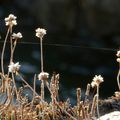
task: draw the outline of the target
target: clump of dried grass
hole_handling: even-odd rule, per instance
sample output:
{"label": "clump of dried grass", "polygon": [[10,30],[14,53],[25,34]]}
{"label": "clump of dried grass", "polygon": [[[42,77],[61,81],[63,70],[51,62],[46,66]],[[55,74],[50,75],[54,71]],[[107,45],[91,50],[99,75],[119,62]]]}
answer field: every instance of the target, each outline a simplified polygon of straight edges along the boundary
{"label": "clump of dried grass", "polygon": [[[34,87],[32,88],[26,81],[22,76],[19,71],[20,66],[19,63],[20,62],[14,63],[14,56],[15,48],[17,44],[17,40],[23,37],[21,33],[13,34],[13,26],[17,25],[16,17],[14,15],[10,14],[7,19],[5,17],[6,26],[8,26],[8,30],[6,35],[5,40],[2,51],[1,58],[1,70],[2,70],[0,74],[1,80],[0,93],[1,91],[1,94],[7,93],[7,97],[3,104],[1,101],[0,108],[0,119],[3,120],[88,120],[95,119],[97,114],[99,118],[99,109],[98,105],[99,101],[99,86],[102,81],[103,83],[103,78],[100,76],[95,76],[92,83],[91,82],[92,86],[97,88],[97,93],[94,95],[92,100],[88,100],[90,99],[90,91],[91,85],[89,84],[88,83],[86,90],[85,97],[82,101],[81,96],[81,88],[77,88],[76,93],[76,105],[72,106],[71,106],[69,98],[68,100],[63,102],[58,100],[59,90],[59,74],[57,74],[53,73],[53,74],[50,81],[48,79],[49,75],[46,71],[45,73],[43,67],[43,50],[42,46],[43,38],[46,33],[46,30],[40,28],[36,29],[36,35],[40,40],[41,61],[41,71],[38,75],[38,80],[42,81],[41,82],[40,91],[41,91],[40,96],[36,91],[36,82],[37,78],[35,73],[34,80]],[[8,39],[10,40],[11,48],[10,62],[8,66],[8,70],[7,74],[5,74],[4,67],[4,55],[6,44],[6,43]],[[31,101],[29,101],[27,97],[22,94],[25,87],[28,87],[33,93],[33,97]],[[26,86],[21,88],[18,88],[17,89],[15,79],[17,75],[23,82]],[[51,99],[50,103],[46,101],[44,91],[45,93],[44,86],[46,85],[50,93]],[[120,99],[120,93],[119,91],[115,93],[115,98],[116,98]],[[16,95],[16,103],[12,103],[15,97]],[[117,80],[119,84],[119,80],[117,79]]]}

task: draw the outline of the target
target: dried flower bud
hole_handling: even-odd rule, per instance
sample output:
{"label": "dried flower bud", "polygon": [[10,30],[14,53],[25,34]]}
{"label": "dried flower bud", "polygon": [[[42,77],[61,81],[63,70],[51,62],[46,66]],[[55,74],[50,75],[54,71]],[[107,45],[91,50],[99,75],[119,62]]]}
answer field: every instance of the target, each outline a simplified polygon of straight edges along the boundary
{"label": "dried flower bud", "polygon": [[120,98],[120,92],[116,91],[118,92],[115,92],[115,96]]}
{"label": "dried flower bud", "polygon": [[117,62],[119,62],[120,64],[120,58],[117,58]]}
{"label": "dried flower bud", "polygon": [[40,72],[42,73],[38,74],[38,79],[41,80],[47,80],[49,76],[49,73],[45,72]]}
{"label": "dried flower bud", "polygon": [[118,51],[117,52],[116,56],[119,57],[120,57],[120,50]]}
{"label": "dried flower bud", "polygon": [[9,68],[9,72],[14,73],[18,72],[20,68],[21,65],[19,65],[19,62],[15,63],[14,65],[13,61],[8,67]]}
{"label": "dried flower bud", "polygon": [[19,32],[17,33],[13,33],[12,36],[13,39],[19,39],[23,37],[21,33]]}
{"label": "dried flower bud", "polygon": [[42,39],[46,33],[46,30],[42,28],[38,28],[34,31],[36,31],[36,35],[37,37]]}
{"label": "dried flower bud", "polygon": [[5,19],[6,26],[12,26],[17,25],[16,19],[17,17],[12,14],[11,14],[6,18]]}
{"label": "dried flower bud", "polygon": [[92,82],[91,85],[92,87],[99,86],[100,83],[104,82],[103,77],[100,75],[97,76],[96,74],[95,77],[94,77]]}
{"label": "dried flower bud", "polygon": [[98,85],[97,84],[97,83],[93,81],[91,83],[92,88],[93,88]]}

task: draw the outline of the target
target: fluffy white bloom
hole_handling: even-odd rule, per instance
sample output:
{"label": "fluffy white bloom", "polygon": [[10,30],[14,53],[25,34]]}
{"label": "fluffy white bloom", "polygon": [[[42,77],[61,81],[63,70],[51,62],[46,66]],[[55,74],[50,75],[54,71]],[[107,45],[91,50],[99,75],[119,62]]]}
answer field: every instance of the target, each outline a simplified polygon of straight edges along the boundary
{"label": "fluffy white bloom", "polygon": [[118,92],[115,92],[115,96],[120,98],[120,92],[116,91]]}
{"label": "fluffy white bloom", "polygon": [[117,62],[119,62],[120,64],[120,58],[117,58]]}
{"label": "fluffy white bloom", "polygon": [[39,38],[43,38],[46,33],[46,30],[42,28],[38,28],[34,31],[36,31],[36,36]]}
{"label": "fluffy white bloom", "polygon": [[9,72],[14,73],[18,72],[20,68],[21,65],[19,65],[19,62],[15,63],[12,62],[8,67],[9,69],[8,68]]}
{"label": "fluffy white bloom", "polygon": [[100,75],[95,75],[95,77],[94,77],[92,82],[91,85],[93,87],[97,86],[101,83],[104,82],[103,77]]}
{"label": "fluffy white bloom", "polygon": [[98,85],[97,84],[97,83],[93,81],[91,83],[92,88],[93,88]]}
{"label": "fluffy white bloom", "polygon": [[117,52],[116,56],[119,57],[120,57],[120,50],[118,51]]}
{"label": "fluffy white bloom", "polygon": [[49,73],[45,72],[40,72],[42,73],[38,74],[38,79],[41,80],[47,80],[49,76]]}
{"label": "fluffy white bloom", "polygon": [[5,19],[6,26],[10,26],[17,25],[16,19],[17,17],[12,14],[11,14],[6,18]]}
{"label": "fluffy white bloom", "polygon": [[19,39],[23,37],[21,33],[19,32],[17,33],[13,33],[12,36],[13,39]]}

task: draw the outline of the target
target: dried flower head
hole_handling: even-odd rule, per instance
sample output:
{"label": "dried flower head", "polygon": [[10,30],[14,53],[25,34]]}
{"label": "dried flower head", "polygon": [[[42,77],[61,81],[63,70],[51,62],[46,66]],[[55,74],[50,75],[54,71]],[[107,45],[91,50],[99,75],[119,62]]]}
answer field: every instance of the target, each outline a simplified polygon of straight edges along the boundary
{"label": "dried flower head", "polygon": [[40,72],[42,73],[38,74],[38,79],[41,80],[47,80],[49,76],[49,73],[45,72]]}
{"label": "dried flower head", "polygon": [[115,94],[116,97],[120,98],[120,92],[116,91]]}
{"label": "dried flower head", "polygon": [[42,39],[46,33],[46,30],[42,28],[38,28],[34,31],[36,31],[36,35],[37,37]]}
{"label": "dried flower head", "polygon": [[19,71],[21,65],[19,65],[19,62],[15,63],[12,62],[8,67],[9,69],[10,74],[11,73],[15,73]]}
{"label": "dried flower head", "polygon": [[119,57],[120,57],[120,50],[118,51],[117,52],[116,56]]}
{"label": "dried flower head", "polygon": [[6,26],[12,26],[17,25],[16,19],[17,17],[12,14],[11,14],[6,18],[5,19]]}
{"label": "dried flower head", "polygon": [[117,58],[117,62],[119,62],[120,64],[120,58]]}
{"label": "dried flower head", "polygon": [[91,85],[92,87],[99,86],[100,83],[104,82],[103,77],[100,75],[97,76],[96,74],[95,77],[94,77],[92,82]]}
{"label": "dried flower head", "polygon": [[21,33],[19,32],[17,33],[13,33],[12,36],[13,39],[19,39],[23,37]]}

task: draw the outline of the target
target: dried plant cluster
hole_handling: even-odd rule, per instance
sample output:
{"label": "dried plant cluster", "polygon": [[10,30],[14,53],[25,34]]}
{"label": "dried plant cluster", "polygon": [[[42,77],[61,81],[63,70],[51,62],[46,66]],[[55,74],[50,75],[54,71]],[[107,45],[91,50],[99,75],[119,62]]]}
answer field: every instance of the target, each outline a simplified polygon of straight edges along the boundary
{"label": "dried plant cluster", "polygon": [[[81,88],[77,88],[76,93],[76,105],[72,106],[71,106],[69,97],[66,101],[63,102],[58,99],[59,91],[59,74],[56,74],[54,72],[50,80],[49,77],[49,73],[48,73],[44,71],[43,58],[43,50],[42,46],[44,35],[46,35],[46,30],[41,28],[37,28],[36,31],[36,37],[38,37],[40,42],[41,62],[40,60],[41,69],[40,73],[37,75],[35,74],[33,82],[34,83],[34,87],[32,88],[26,81],[22,76],[19,71],[19,70],[21,66],[19,63],[14,61],[14,54],[15,50],[18,40],[22,38],[22,34],[20,32],[16,33],[13,32],[13,27],[17,25],[17,17],[12,14],[11,14],[6,18],[5,19],[5,23],[8,29],[6,34],[1,55],[1,74],[0,72],[1,79],[1,83],[0,90],[1,94],[5,94],[6,92],[7,96],[6,101],[0,103],[0,119],[3,120],[89,120],[96,119],[100,117],[99,108],[99,87],[102,82],[104,82],[103,77],[100,75],[95,75],[92,82],[90,82],[92,83],[87,85],[86,91],[84,99],[81,99]],[[18,76],[21,80],[33,93],[33,97],[31,101],[29,101],[27,96],[23,94],[24,87],[18,88],[17,89],[16,82],[16,76]],[[8,71],[9,72],[5,73],[4,66],[4,55],[7,41],[11,42],[10,43],[10,59],[8,67]],[[115,92],[115,94],[114,98],[119,99],[120,99],[120,87],[119,80],[120,72],[120,68],[117,76],[117,80],[119,91]],[[51,101],[47,102],[45,99],[45,93],[44,87],[46,86],[47,87],[51,97]],[[41,81],[40,90],[40,96],[36,91],[36,80],[40,80]],[[91,87],[95,88],[96,92],[96,94],[94,95],[92,100],[88,100],[90,99],[90,91]],[[118,51],[117,54],[117,63],[118,61],[120,67],[120,51]],[[16,102],[15,103],[13,102],[14,98],[16,98]]]}

